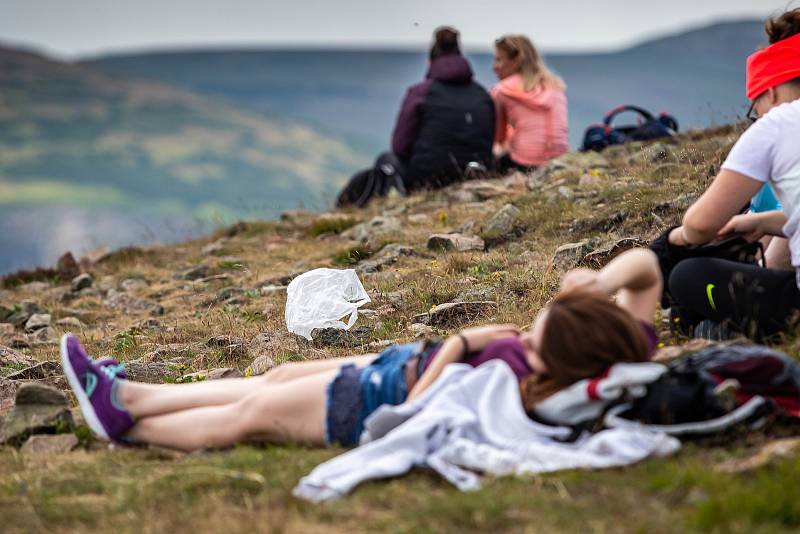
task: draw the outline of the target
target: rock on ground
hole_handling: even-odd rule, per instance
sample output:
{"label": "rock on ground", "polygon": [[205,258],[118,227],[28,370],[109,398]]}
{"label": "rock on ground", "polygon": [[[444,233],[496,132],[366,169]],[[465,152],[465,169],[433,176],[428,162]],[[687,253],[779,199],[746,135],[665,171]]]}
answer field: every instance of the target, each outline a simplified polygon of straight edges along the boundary
{"label": "rock on ground", "polygon": [[400,219],[394,216],[377,216],[370,220],[356,225],[345,231],[341,235],[346,238],[366,244],[370,245],[374,245],[381,237],[390,233],[397,232],[402,229],[402,224]]}
{"label": "rock on ground", "polygon": [[24,454],[32,456],[46,456],[65,453],[70,451],[78,445],[78,439],[73,433],[68,434],[46,435],[31,435],[23,445],[20,450]]}
{"label": "rock on ground", "polygon": [[35,364],[35,360],[12,348],[6,346],[0,345],[0,366],[30,366]]}
{"label": "rock on ground", "polygon": [[83,273],[72,279],[71,284],[71,290],[74,292],[89,288],[93,285],[94,279],[87,273]]}
{"label": "rock on ground", "polygon": [[553,257],[552,262],[555,269],[561,272],[567,271],[578,266],[586,255],[591,251],[591,246],[588,240],[584,240],[576,243],[569,243],[559,246],[556,250]]}
{"label": "rock on ground", "polygon": [[148,300],[136,298],[126,293],[110,290],[108,298],[104,301],[104,305],[112,309],[125,313],[147,312],[153,315],[163,315],[165,310],[163,306]]}
{"label": "rock on ground", "polygon": [[397,262],[401,256],[411,256],[416,253],[412,247],[395,243],[391,243],[383,247],[377,254],[370,258],[359,262],[355,269],[357,273],[362,274],[378,272],[384,268]]}
{"label": "rock on ground", "polygon": [[18,389],[14,408],[3,418],[0,430],[0,444],[18,444],[31,434],[43,432],[52,432],[65,428],[72,428],[73,422],[68,401],[64,393],[52,387],[37,383],[25,383]]}
{"label": "rock on ground", "polygon": [[274,368],[277,366],[273,359],[267,355],[261,355],[254,359],[248,367],[246,368],[245,375],[250,376],[254,376],[261,375]]}
{"label": "rock on ground", "polygon": [[516,207],[510,204],[506,204],[495,213],[489,220],[484,228],[482,233],[483,237],[486,241],[501,241],[513,236],[517,229],[519,219],[521,215],[521,211]]}
{"label": "rock on ground", "polygon": [[415,322],[436,326],[453,326],[482,317],[489,318],[493,312],[497,310],[497,303],[493,301],[475,301],[471,302],[455,302],[440,304],[427,313],[415,316]]}
{"label": "rock on ground", "polygon": [[51,325],[51,314],[34,314],[26,321],[25,326],[25,330],[29,332],[35,331],[39,329],[47,327]]}
{"label": "rock on ground", "polygon": [[427,244],[427,248],[433,250],[456,251],[485,250],[485,241],[477,236],[454,233],[450,234],[434,234],[429,237]]}

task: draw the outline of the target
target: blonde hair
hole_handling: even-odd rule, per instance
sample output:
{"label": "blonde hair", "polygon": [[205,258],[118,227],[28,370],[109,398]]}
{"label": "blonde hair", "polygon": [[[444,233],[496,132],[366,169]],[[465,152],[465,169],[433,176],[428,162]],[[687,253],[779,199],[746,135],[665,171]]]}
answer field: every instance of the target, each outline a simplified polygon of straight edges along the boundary
{"label": "blonde hair", "polygon": [[562,90],[566,90],[566,85],[562,79],[548,68],[529,38],[523,35],[505,35],[495,41],[495,47],[506,54],[509,59],[520,59],[519,72],[522,78],[522,89],[527,92],[541,85],[548,87]]}

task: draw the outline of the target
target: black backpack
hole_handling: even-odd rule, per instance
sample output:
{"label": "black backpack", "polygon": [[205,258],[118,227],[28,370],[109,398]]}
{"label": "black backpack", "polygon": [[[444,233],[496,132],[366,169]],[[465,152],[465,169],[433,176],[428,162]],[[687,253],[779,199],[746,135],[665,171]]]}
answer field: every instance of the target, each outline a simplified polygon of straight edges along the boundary
{"label": "black backpack", "polygon": [[402,196],[407,194],[403,180],[392,165],[377,165],[375,167],[356,173],[348,182],[339,194],[336,201],[335,208],[341,208],[351,206],[362,208],[367,205],[372,198],[386,196],[392,187],[396,187]]}
{"label": "black backpack", "polygon": [[[665,137],[672,137],[678,132],[678,123],[674,117],[663,112],[657,117],[640,107],[631,105],[622,105],[610,111],[604,118],[602,123],[589,126],[585,132],[582,150],[586,151],[591,150],[600,151],[608,146],[622,144],[631,141],[642,141]],[[638,123],[634,125],[612,126],[612,122],[617,115],[629,111],[639,114]]]}

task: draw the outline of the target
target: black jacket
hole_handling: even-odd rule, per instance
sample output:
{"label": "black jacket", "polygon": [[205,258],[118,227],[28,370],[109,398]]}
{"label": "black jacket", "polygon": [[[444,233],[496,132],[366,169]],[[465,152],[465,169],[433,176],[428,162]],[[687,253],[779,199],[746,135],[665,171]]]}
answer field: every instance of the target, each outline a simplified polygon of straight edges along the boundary
{"label": "black jacket", "polygon": [[462,55],[444,55],[432,61],[425,81],[409,88],[399,114],[393,135],[392,150],[408,164],[405,179],[408,189],[430,186],[440,186],[460,179],[468,162],[477,161],[489,167],[492,163],[492,145],[494,137],[495,118],[493,101],[488,93],[478,84],[473,81],[473,74],[469,64]]}

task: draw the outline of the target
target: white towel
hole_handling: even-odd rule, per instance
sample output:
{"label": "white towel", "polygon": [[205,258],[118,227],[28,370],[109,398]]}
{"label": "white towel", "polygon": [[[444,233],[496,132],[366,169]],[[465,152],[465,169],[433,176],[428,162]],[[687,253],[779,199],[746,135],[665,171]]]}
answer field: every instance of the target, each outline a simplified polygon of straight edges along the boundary
{"label": "white towel", "polygon": [[584,435],[571,444],[562,442],[572,431],[568,428],[543,425],[531,420],[523,410],[517,378],[505,362],[497,359],[474,369],[465,364],[451,364],[425,393],[412,402],[393,407],[383,406],[367,419],[360,446],[320,465],[300,481],[293,495],[315,502],[333,500],[346,494],[362,481],[401,475],[416,465],[431,467],[462,491],[480,488],[480,479],[475,471],[498,475],[536,473],[575,468],[601,468],[631,464],[647,457],[671,454],[680,448],[680,441],[665,434],[636,429],[614,429]]}

